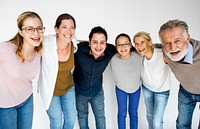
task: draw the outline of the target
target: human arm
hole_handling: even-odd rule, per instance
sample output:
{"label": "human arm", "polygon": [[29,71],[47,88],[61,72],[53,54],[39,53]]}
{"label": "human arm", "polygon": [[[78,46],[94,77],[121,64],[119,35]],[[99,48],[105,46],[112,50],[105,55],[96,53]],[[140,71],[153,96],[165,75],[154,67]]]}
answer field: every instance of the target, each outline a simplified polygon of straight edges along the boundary
{"label": "human arm", "polygon": [[111,54],[112,52],[113,56],[116,52],[117,54],[117,49],[116,48],[113,44],[107,43],[107,48]]}

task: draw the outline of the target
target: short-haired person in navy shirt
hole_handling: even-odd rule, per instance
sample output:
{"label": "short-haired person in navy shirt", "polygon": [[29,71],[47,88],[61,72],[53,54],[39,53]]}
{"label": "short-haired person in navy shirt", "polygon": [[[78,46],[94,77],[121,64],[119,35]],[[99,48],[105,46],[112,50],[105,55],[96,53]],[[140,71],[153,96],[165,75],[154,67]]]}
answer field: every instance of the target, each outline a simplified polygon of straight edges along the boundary
{"label": "short-haired person in navy shirt", "polygon": [[88,103],[90,103],[95,117],[96,127],[96,129],[105,129],[106,127],[104,105],[104,93],[102,87],[102,85],[103,73],[109,62],[112,57],[116,52],[115,46],[107,43],[107,33],[105,29],[99,26],[95,26],[91,31],[89,35],[89,42],[82,42],[78,44],[78,49],[76,53],[75,54],[75,60],[74,79],[76,95],[76,102],[78,115],[78,119],[79,125],[81,129],[89,129],[88,124]]}

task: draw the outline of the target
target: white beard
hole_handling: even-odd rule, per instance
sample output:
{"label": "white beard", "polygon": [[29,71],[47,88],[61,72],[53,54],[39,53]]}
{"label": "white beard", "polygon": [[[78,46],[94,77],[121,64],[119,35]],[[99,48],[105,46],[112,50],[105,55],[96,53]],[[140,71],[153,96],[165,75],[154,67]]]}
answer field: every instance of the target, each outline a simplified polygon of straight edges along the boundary
{"label": "white beard", "polygon": [[[175,49],[177,50],[171,51],[171,50],[167,52],[165,51],[164,51],[167,56],[173,61],[179,61],[184,58],[184,57],[188,52],[188,46],[185,46],[183,50],[182,50],[178,48]],[[178,55],[173,55],[169,53],[173,52],[177,52],[180,51]]]}

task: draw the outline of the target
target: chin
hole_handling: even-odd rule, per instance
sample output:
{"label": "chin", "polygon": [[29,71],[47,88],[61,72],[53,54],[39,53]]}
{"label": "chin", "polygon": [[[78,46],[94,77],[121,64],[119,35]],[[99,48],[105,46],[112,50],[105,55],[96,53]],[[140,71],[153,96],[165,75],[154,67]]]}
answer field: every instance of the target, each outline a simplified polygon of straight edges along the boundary
{"label": "chin", "polygon": [[179,61],[184,57],[179,57],[167,56],[173,61]]}
{"label": "chin", "polygon": [[188,47],[185,47],[183,50],[177,49],[181,51],[176,55],[171,55],[169,50],[167,53],[166,51],[164,51],[167,56],[173,61],[179,61],[185,57],[188,52]]}
{"label": "chin", "polygon": [[168,51],[168,53],[165,52],[168,57],[173,61],[179,61],[184,58],[184,57],[186,54],[182,52],[179,53],[181,54],[175,55],[177,56],[171,55]]}

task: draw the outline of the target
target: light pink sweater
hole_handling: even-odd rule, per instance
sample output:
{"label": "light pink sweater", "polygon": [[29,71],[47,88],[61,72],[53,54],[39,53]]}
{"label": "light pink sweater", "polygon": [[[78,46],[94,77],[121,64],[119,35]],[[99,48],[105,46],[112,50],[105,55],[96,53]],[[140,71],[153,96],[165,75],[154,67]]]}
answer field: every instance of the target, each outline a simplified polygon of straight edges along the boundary
{"label": "light pink sweater", "polygon": [[7,42],[3,42],[5,43],[0,43],[0,107],[2,108],[6,108],[15,106],[20,104],[26,100],[28,98],[29,98],[32,93],[32,81],[35,77],[39,71],[41,56],[41,55],[37,53],[32,61],[29,61],[31,62],[25,60],[25,62],[21,63],[21,60],[17,57],[15,53],[16,47],[14,44]]}

